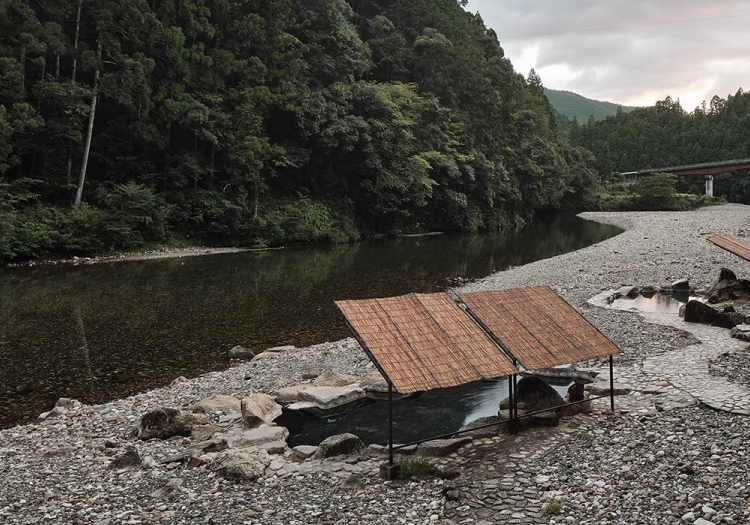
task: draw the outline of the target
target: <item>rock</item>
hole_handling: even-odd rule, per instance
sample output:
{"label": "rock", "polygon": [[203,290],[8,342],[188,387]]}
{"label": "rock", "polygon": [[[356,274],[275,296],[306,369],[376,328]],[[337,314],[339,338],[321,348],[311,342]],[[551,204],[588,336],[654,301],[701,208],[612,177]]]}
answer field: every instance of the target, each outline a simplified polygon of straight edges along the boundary
{"label": "rock", "polygon": [[253,350],[239,345],[237,345],[230,349],[228,353],[230,358],[239,359],[246,358],[250,358],[254,357],[257,353]]}
{"label": "rock", "polygon": [[142,461],[138,452],[135,448],[131,448],[121,455],[115,458],[110,464],[110,468],[117,470],[128,468],[140,468],[142,465]]}
{"label": "rock", "polygon": [[721,268],[719,277],[719,281],[728,281],[726,282],[736,281],[737,277],[735,273],[731,270],[727,268]]}
{"label": "rock", "polygon": [[268,443],[281,442],[285,442],[289,435],[289,430],[281,426],[271,426],[265,425],[253,429],[241,428],[233,428],[228,430],[226,434],[226,440],[231,448],[236,448],[259,447]]}
{"label": "rock", "polygon": [[219,432],[223,432],[227,429],[217,426],[208,424],[210,425],[197,425],[192,428],[190,435],[190,439],[197,441],[205,440],[210,438]]}
{"label": "rock", "polygon": [[671,286],[672,290],[677,291],[689,291],[691,288],[688,279],[681,279],[671,283]]}
{"label": "rock", "polygon": [[325,458],[343,455],[355,454],[360,455],[364,454],[367,448],[358,436],[348,433],[331,436],[321,442],[315,454],[315,458]]}
{"label": "rock", "polygon": [[484,417],[474,420],[463,426],[459,430],[460,434],[456,436],[467,436],[475,439],[483,437],[490,437],[497,436],[507,423],[507,419],[496,416],[491,416],[487,417]]}
{"label": "rock", "polygon": [[318,449],[318,446],[306,445],[298,445],[291,449],[294,456],[300,459],[307,459],[314,456]]}
{"label": "rock", "polygon": [[310,412],[321,417],[342,413],[365,400],[366,398],[365,392],[360,388],[354,385],[339,387],[308,386],[298,392],[299,402],[288,405],[286,409]]}
{"label": "rock", "polygon": [[317,386],[334,387],[341,387],[355,383],[357,380],[356,376],[348,374],[342,374],[328,370],[317,376],[313,382],[313,385]]}
{"label": "rock", "polygon": [[697,300],[691,300],[686,304],[684,317],[686,322],[692,322],[727,328],[733,328],[737,323],[727,314],[719,311]]}
{"label": "rock", "polygon": [[241,411],[241,401],[232,396],[217,394],[204,399],[196,403],[190,407],[190,410],[197,413],[202,413],[209,414],[218,412],[231,413],[237,413]]}
{"label": "rock", "polygon": [[743,341],[750,342],[750,324],[739,324],[730,330],[730,335],[733,337]]}
{"label": "rock", "polygon": [[231,450],[224,454],[213,463],[211,464],[211,468],[219,475],[227,479],[235,481],[253,481],[264,475],[266,469],[271,461],[269,454],[264,450],[256,448],[249,448],[238,450]]}
{"label": "rock", "polygon": [[[517,385],[517,402],[525,404],[525,410],[529,412],[544,410],[562,405],[564,401],[560,394],[540,378],[531,376],[521,378]],[[507,398],[500,403],[500,409],[508,409],[508,400]]]}
{"label": "rock", "polygon": [[176,435],[185,435],[189,434],[194,426],[209,423],[209,416],[202,414],[198,414],[188,411],[162,407],[149,412],[143,415],[140,419],[137,428],[137,434],[138,438],[144,440],[154,438],[167,438]]}
{"label": "rock", "polygon": [[198,455],[210,453],[220,452],[229,448],[229,445],[227,439],[221,437],[217,437],[191,444],[191,449]]}
{"label": "rock", "polygon": [[[585,390],[589,392],[593,396],[599,396],[610,395],[610,383],[608,378],[603,378],[590,384],[584,386]],[[614,392],[613,395],[617,396],[626,395],[630,393],[632,389],[628,386],[614,381],[613,388]]]}
{"label": "rock", "polygon": [[571,402],[581,401],[584,399],[584,395],[585,391],[584,384],[579,382],[575,382],[574,384],[569,387],[567,394],[568,400]]}
{"label": "rock", "polygon": [[446,456],[457,450],[467,444],[473,441],[471,437],[458,437],[460,438],[446,439],[437,439],[418,444],[417,455],[421,456],[438,457]]}
{"label": "rock", "polygon": [[274,393],[275,400],[282,405],[286,405],[294,403],[300,400],[300,393],[306,388],[310,386],[309,384],[299,384],[279,389],[279,390]]}
{"label": "rock", "polygon": [[254,393],[244,398],[241,402],[241,410],[244,426],[248,428],[254,428],[264,424],[270,423],[282,414],[282,409],[281,405],[277,404],[272,396],[261,393]]}
{"label": "rock", "polygon": [[41,422],[51,417],[62,416],[67,415],[69,411],[74,408],[82,407],[84,404],[77,400],[69,398],[59,398],[52,410],[43,413],[38,416],[37,422]]}

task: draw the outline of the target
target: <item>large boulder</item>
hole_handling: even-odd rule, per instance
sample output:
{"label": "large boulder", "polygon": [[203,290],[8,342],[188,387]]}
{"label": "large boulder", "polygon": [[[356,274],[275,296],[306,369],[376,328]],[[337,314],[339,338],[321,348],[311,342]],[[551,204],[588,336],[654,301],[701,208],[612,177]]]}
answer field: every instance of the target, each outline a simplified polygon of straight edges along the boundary
{"label": "large boulder", "polygon": [[281,405],[277,404],[273,397],[262,393],[254,393],[244,398],[241,402],[241,410],[244,426],[248,428],[254,428],[271,422],[281,415],[282,411]]}
{"label": "large boulder", "polygon": [[349,385],[340,387],[308,386],[298,392],[299,401],[295,403],[288,405],[286,409],[308,412],[321,417],[342,413],[363,402],[367,398],[364,390],[354,385]]}
{"label": "large boulder", "polygon": [[151,411],[143,415],[140,419],[137,426],[137,437],[143,440],[154,438],[167,438],[176,435],[185,435],[190,434],[193,427],[197,425],[205,425],[210,421],[210,417],[205,414],[194,413],[190,411],[163,407]]}
{"label": "large boulder", "polygon": [[325,458],[343,455],[352,455],[350,454],[362,455],[366,452],[367,448],[358,436],[350,433],[345,433],[328,437],[320,443],[315,454],[315,458]]}
{"label": "large boulder", "polygon": [[235,481],[253,481],[264,475],[266,469],[271,462],[271,458],[268,453],[264,450],[256,448],[249,448],[238,450],[230,450],[218,458],[210,467],[219,475],[227,479]]}
{"label": "large boulder", "polygon": [[[546,410],[561,406],[565,401],[557,391],[540,378],[531,376],[521,378],[518,382],[516,390],[517,402],[519,405],[523,405],[523,409],[528,412],[534,412]],[[507,398],[500,403],[500,409],[508,409],[509,400]]]}
{"label": "large boulder", "polygon": [[728,313],[722,312],[700,301],[694,300],[690,300],[686,305],[684,319],[687,322],[691,322],[726,328],[732,328],[738,324]]}

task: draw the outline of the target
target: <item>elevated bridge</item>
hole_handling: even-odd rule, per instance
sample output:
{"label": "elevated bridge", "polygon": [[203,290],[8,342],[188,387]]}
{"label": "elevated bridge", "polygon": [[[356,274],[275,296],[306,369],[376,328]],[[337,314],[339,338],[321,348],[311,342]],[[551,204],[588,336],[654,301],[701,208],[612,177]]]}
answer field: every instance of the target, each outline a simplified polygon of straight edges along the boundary
{"label": "elevated bridge", "polygon": [[713,197],[713,187],[714,175],[722,173],[750,169],[750,158],[720,161],[698,164],[645,169],[621,173],[626,183],[631,184],[636,183],[641,176],[651,175],[657,173],[668,173],[678,175],[701,175],[705,177],[706,185],[706,195]]}

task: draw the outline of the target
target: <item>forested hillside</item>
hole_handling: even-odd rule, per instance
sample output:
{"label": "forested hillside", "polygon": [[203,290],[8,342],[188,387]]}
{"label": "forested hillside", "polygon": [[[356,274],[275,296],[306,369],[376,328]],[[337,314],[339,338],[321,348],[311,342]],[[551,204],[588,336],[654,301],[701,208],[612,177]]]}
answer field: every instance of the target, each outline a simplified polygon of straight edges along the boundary
{"label": "forested hillside", "polygon": [[[599,122],[591,121],[581,126],[574,126],[570,134],[571,142],[592,152],[596,157],[598,170],[602,173],[634,171],[642,169],[694,164],[715,161],[750,158],[750,93],[745,93],[741,90],[725,99],[718,96],[689,113],[683,110],[679,102],[668,97],[651,107],[635,109],[628,113],[620,112]],[[750,172],[746,171],[718,175],[714,185],[714,195],[724,196],[730,201],[750,204]],[[685,176],[679,179],[676,190],[702,193],[704,186],[703,177]]]}
{"label": "forested hillside", "polygon": [[499,229],[519,223],[540,209],[579,208],[591,203],[599,185],[592,155],[555,137],[553,115],[538,77],[527,79],[515,72],[493,32],[455,0],[277,0],[76,0],[0,0],[0,261],[55,255],[84,255],[170,243],[265,245],[297,241],[346,241],[374,234],[434,230],[470,231]]}
{"label": "forested hillside", "polygon": [[568,91],[545,88],[544,92],[552,107],[557,111],[571,120],[575,119],[580,123],[585,123],[591,118],[597,121],[616,114],[619,108],[626,112],[631,111],[634,107],[623,106],[610,102],[589,99],[578,94]]}

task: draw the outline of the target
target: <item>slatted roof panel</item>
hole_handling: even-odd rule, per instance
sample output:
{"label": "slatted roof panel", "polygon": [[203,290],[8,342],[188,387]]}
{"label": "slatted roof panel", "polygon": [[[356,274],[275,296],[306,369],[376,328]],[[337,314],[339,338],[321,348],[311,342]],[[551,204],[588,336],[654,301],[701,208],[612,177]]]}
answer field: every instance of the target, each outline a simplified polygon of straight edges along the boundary
{"label": "slatted roof panel", "polygon": [[460,298],[485,327],[499,339],[506,350],[515,357],[524,368],[531,370],[583,361],[620,353],[620,349],[600,332],[548,286],[460,294]]}
{"label": "slatted roof panel", "polygon": [[413,294],[381,299],[347,300],[334,302],[346,317],[350,327],[374,363],[400,393],[410,393],[459,385],[477,380],[504,377],[518,372],[509,359],[484,331],[445,293]]}
{"label": "slatted roof panel", "polygon": [[708,238],[709,241],[722,248],[738,256],[750,261],[750,245],[747,244],[737,239],[727,235],[715,235]]}

